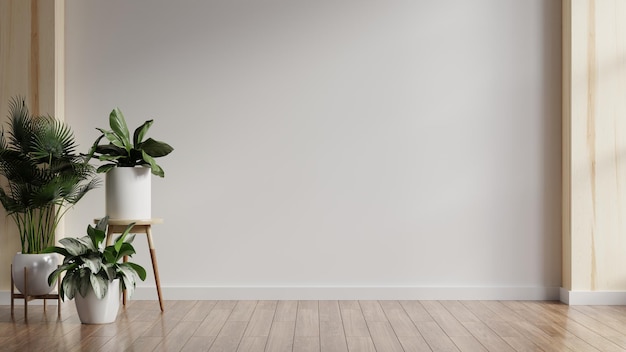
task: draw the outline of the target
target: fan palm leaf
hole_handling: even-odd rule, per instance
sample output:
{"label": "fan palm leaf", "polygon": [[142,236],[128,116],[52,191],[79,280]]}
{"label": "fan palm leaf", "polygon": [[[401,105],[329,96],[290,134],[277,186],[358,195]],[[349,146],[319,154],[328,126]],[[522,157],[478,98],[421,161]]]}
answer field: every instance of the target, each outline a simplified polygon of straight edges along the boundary
{"label": "fan palm leaf", "polygon": [[60,220],[67,210],[66,206],[75,204],[90,190],[98,186],[100,182],[95,179],[95,168],[87,163],[88,159],[76,154],[76,143],[70,127],[64,123],[50,116],[34,116],[30,114],[23,99],[13,98],[10,103],[8,130],[0,132],[0,173],[9,183],[4,189],[0,189],[0,202],[15,221],[20,232],[23,253],[38,253],[54,242],[54,232]]}

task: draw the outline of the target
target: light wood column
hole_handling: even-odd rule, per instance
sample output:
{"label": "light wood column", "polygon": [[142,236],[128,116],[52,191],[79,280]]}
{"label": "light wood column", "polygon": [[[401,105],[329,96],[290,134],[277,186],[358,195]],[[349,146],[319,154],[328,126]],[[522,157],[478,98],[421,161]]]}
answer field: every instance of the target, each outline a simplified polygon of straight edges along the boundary
{"label": "light wood column", "polygon": [[[63,119],[64,107],[64,22],[65,0],[0,0],[0,123],[6,123],[8,111],[8,103],[11,98],[20,95],[25,97],[31,112],[53,115]],[[10,285],[9,267],[14,254],[20,249],[19,237],[11,219],[6,217],[5,209],[0,209],[0,269],[0,290],[8,290]]]}
{"label": "light wood column", "polygon": [[626,3],[622,0],[563,0],[563,240],[563,288],[569,291],[626,291],[626,21]]}

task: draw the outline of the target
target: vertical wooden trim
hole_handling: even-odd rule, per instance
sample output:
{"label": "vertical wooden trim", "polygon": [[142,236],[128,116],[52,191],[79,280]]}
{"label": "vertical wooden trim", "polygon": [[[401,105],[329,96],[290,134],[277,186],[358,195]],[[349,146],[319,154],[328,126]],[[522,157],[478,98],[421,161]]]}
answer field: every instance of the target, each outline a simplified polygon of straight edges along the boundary
{"label": "vertical wooden trim", "polygon": [[38,0],[31,0],[31,23],[30,46],[30,62],[29,73],[30,109],[33,114],[37,115],[40,113],[39,94],[39,67],[40,63],[39,46],[39,24],[38,17],[39,19]]}
{"label": "vertical wooden trim", "polygon": [[[57,119],[65,121],[65,15],[65,0],[55,0],[54,7],[54,94],[54,115]],[[57,243],[61,239],[65,237],[65,218],[62,218],[58,224],[55,236]]]}
{"label": "vertical wooden trim", "polygon": [[588,155],[590,162],[590,178],[592,209],[592,220],[590,232],[591,236],[591,254],[590,263],[591,273],[589,285],[592,291],[597,289],[597,263],[595,243],[597,213],[596,168],[597,164],[596,155],[596,107],[597,99],[596,95],[597,81],[597,72],[596,68],[597,64],[596,51],[596,11],[595,13],[596,5],[595,0],[589,0],[587,13],[588,17],[587,66],[587,85],[588,89],[587,93],[587,141]]}
{"label": "vertical wooden trim", "polygon": [[65,120],[65,0],[55,0],[55,22],[54,26],[55,34],[55,52],[54,56],[55,64],[55,109],[54,114],[58,119]]}
{"label": "vertical wooden trim", "polygon": [[[8,101],[15,96],[25,96],[32,113],[54,113],[58,118],[63,118],[64,86],[64,47],[63,43],[64,27],[64,1],[54,0],[0,0],[0,121],[7,121]],[[11,258],[19,248],[19,237],[15,226],[10,219],[0,214],[0,265],[8,266]],[[3,270],[0,274],[0,290],[9,290],[10,276]],[[5,211],[1,208],[0,213],[6,215]],[[54,16],[60,16],[57,21]]]}
{"label": "vertical wooden trim", "polygon": [[572,209],[571,200],[571,98],[572,91],[571,82],[571,46],[572,34],[571,29],[572,15],[571,0],[563,0],[562,5],[562,59],[563,63],[562,72],[562,283],[562,287],[568,290],[572,290],[571,273],[572,243],[571,234],[571,213]]}

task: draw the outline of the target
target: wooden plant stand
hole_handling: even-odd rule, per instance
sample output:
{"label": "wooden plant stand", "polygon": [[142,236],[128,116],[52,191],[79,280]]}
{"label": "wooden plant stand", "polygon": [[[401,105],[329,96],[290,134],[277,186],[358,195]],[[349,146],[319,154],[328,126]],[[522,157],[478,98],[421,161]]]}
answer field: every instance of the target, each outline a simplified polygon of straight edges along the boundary
{"label": "wooden plant stand", "polygon": [[[61,315],[61,306],[60,285],[61,281],[60,277],[57,281],[57,292],[55,295],[54,293],[42,295],[31,295],[19,293],[15,293],[15,287],[14,283],[12,265],[11,266],[11,316],[14,317],[14,299],[24,299],[24,310],[25,320],[28,320],[28,302],[35,299],[43,299],[44,313],[48,307],[46,303],[48,299],[57,299],[58,317],[62,316]],[[24,266],[24,291],[28,293],[28,269]]]}
{"label": "wooden plant stand", "polygon": [[[113,238],[114,234],[122,234],[127,227],[134,222],[134,225],[128,233],[140,234],[142,233],[146,235],[155,279],[156,288],[161,312],[164,312],[164,307],[161,288],[155,247],[153,241],[151,228],[153,224],[159,224],[163,223],[163,219],[159,218],[154,218],[150,219],[109,219],[106,238],[106,244],[110,246],[113,242]],[[127,299],[126,291],[124,290],[122,295],[123,299],[123,305],[125,308]],[[127,262],[129,256],[125,256],[122,261]],[[98,223],[100,219],[94,219],[94,223]]]}

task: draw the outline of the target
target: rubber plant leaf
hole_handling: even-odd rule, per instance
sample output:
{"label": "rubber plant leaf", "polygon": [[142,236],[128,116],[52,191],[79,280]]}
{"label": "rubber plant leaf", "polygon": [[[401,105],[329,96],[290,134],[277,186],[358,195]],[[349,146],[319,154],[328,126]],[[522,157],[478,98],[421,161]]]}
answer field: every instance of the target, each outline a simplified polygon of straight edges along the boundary
{"label": "rubber plant leaf", "polygon": [[106,164],[97,168],[97,172],[100,173],[105,173],[111,169],[117,166],[115,165],[117,164]]}
{"label": "rubber plant leaf", "polygon": [[143,159],[146,162],[150,165],[152,174],[153,174],[160,177],[164,177],[164,172],[163,170],[150,155],[149,156],[146,152],[142,151]]}
{"label": "rubber plant leaf", "polygon": [[107,140],[109,140],[111,144],[120,148],[120,149],[128,151],[125,146],[125,141],[118,135],[114,132],[98,128],[96,129],[103,133]]}
{"label": "rubber plant leaf", "polygon": [[133,146],[135,149],[139,149],[139,146],[142,142],[146,134],[153,123],[155,121],[151,120],[147,120],[149,121],[146,121],[134,131],[133,140]]}
{"label": "rubber plant leaf", "polygon": [[122,143],[122,147],[129,152],[132,147],[130,143],[130,135],[124,116],[119,108],[115,108],[110,114],[109,120],[110,126],[113,132],[117,135],[119,139]]}
{"label": "rubber plant leaf", "polygon": [[169,154],[173,151],[173,147],[168,144],[164,142],[155,140],[151,138],[149,138],[140,145],[142,150],[146,152],[149,155],[155,158],[165,156]]}

